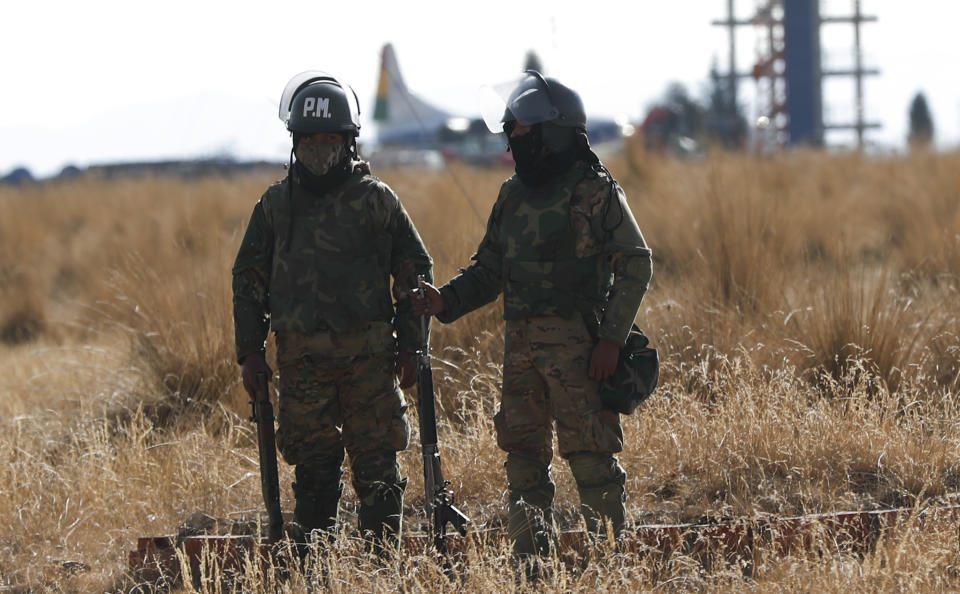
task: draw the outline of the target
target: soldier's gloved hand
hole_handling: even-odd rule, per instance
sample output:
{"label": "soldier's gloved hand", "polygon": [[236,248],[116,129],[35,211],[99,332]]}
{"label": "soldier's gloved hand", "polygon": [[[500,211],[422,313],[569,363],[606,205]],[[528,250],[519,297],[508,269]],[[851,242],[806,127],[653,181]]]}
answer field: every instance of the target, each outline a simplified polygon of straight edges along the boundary
{"label": "soldier's gloved hand", "polygon": [[272,370],[267,363],[263,355],[259,353],[253,353],[244,357],[242,364],[242,377],[244,387],[252,399],[256,399],[257,381],[257,374],[262,373],[266,374],[269,382],[273,374]]}
{"label": "soldier's gloved hand", "polygon": [[400,383],[400,388],[405,389],[410,387],[416,382],[417,376],[417,372],[415,355],[409,351],[399,351],[396,357],[395,371]]}
{"label": "soldier's gloved hand", "polygon": [[414,313],[419,316],[435,316],[444,311],[445,307],[444,299],[438,289],[429,283],[421,280],[418,288],[413,295],[412,301]]}
{"label": "soldier's gloved hand", "polygon": [[615,370],[619,359],[620,347],[619,345],[607,339],[600,338],[592,352],[589,371],[589,378],[596,380],[603,380],[610,376]]}

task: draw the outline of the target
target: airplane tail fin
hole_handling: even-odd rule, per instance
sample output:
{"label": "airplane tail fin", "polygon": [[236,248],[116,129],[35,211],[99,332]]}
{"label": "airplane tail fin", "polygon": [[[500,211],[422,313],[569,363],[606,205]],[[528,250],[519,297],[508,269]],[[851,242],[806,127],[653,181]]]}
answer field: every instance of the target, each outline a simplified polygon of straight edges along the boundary
{"label": "airplane tail fin", "polygon": [[429,135],[440,126],[444,125],[451,116],[443,110],[429,104],[410,93],[405,85],[392,44],[386,43],[382,49],[379,79],[373,115],[373,119],[376,123],[380,142],[385,144],[410,142]]}
{"label": "airplane tail fin", "polygon": [[[382,47],[380,69],[373,117],[374,121],[381,122],[389,121],[389,92],[391,83],[398,85],[401,89],[405,87],[396,64],[396,58],[391,44],[387,44]],[[389,67],[388,62],[393,64],[393,68]],[[390,74],[392,69],[394,74]]]}

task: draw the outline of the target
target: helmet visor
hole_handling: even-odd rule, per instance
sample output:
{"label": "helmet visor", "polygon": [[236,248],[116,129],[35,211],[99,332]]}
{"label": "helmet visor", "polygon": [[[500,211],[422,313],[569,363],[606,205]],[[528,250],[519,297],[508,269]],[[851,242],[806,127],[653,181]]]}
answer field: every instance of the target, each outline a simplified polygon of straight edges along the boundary
{"label": "helmet visor", "polygon": [[547,84],[539,73],[528,71],[518,77],[499,84],[482,86],[480,91],[481,111],[484,120],[489,130],[495,133],[503,132],[503,123],[510,121],[517,121],[524,124],[530,125],[555,119],[561,114],[553,102]]}

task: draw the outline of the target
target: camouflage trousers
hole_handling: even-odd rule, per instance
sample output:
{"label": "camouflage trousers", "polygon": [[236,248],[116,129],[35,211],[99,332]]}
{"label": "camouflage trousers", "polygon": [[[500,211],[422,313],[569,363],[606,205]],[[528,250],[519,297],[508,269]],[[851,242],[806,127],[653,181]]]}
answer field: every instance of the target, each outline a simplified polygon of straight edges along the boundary
{"label": "camouflage trousers", "polygon": [[623,438],[618,413],[604,408],[599,397],[599,382],[588,377],[589,363],[595,343],[580,316],[569,319],[552,316],[507,321],[501,406],[494,419],[499,447],[508,453],[505,465],[510,491],[509,531],[514,543],[514,553],[520,556],[543,555],[549,551],[555,486],[550,476],[554,423],[556,427],[559,452],[569,463],[578,487],[583,515],[589,532],[595,535],[605,534],[608,523],[616,535],[622,531],[625,521],[625,473],[612,454],[622,450]]}
{"label": "camouflage trousers", "polygon": [[405,414],[407,406],[394,372],[394,356],[392,349],[344,356],[307,351],[301,348],[286,348],[282,338],[278,340],[279,386],[277,446],[287,463],[294,465],[344,449],[351,455],[374,451],[400,451],[406,448],[410,436]]}
{"label": "camouflage trousers", "polygon": [[[295,466],[296,478],[293,488],[296,500],[295,520],[305,531],[336,527],[338,504],[342,490],[341,477],[345,453],[349,454],[355,491],[360,503],[358,526],[361,532],[371,531],[380,538],[399,538],[403,495],[406,483],[400,474],[395,453],[406,448],[410,436],[405,413],[407,407],[394,372],[393,348],[370,351],[370,342],[362,335],[355,343],[352,355],[332,356],[330,351],[314,348],[322,336],[303,341],[278,336],[279,387],[277,445],[285,460]],[[342,348],[333,352],[340,355],[353,344],[348,341],[338,343]]]}
{"label": "camouflage trousers", "polygon": [[499,447],[508,452],[518,453],[549,466],[552,456],[552,426],[556,422],[559,453],[564,459],[577,452],[614,453],[622,450],[623,437],[618,414],[603,407],[599,395],[599,382],[588,377],[589,364],[594,342],[580,316],[568,319],[554,315],[507,321],[501,405],[495,419]]}

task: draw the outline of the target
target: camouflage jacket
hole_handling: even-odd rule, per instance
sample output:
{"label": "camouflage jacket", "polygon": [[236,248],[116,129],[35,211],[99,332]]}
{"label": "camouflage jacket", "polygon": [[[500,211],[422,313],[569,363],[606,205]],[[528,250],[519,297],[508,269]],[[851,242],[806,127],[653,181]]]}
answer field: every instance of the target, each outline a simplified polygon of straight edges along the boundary
{"label": "camouflage jacket", "polygon": [[445,311],[437,317],[445,324],[497,298],[500,292],[504,292],[504,318],[508,320],[555,314],[566,318],[582,313],[595,335],[624,344],[652,275],[651,255],[620,187],[605,170],[597,170],[581,160],[566,172],[542,186],[529,187],[514,175],[503,184],[487,225],[486,234],[472,258],[474,263],[440,289],[445,302]]}
{"label": "camouflage jacket", "polygon": [[[373,326],[392,323],[401,350],[415,351],[422,339],[419,319],[413,314],[409,290],[415,287],[418,273],[432,279],[432,262],[418,233],[393,191],[376,177],[356,172],[344,183],[318,196],[294,182],[291,189],[289,177],[270,186],[255,207],[233,266],[234,322],[238,362],[249,353],[262,352],[269,327],[281,337],[287,332],[305,336],[327,332],[340,333],[361,332]],[[390,276],[393,280],[392,294],[397,304],[391,299]]]}

